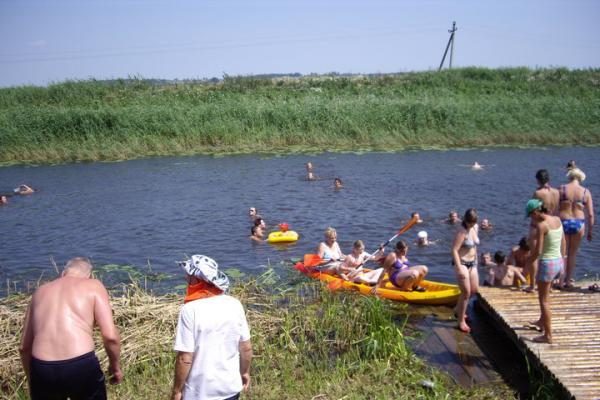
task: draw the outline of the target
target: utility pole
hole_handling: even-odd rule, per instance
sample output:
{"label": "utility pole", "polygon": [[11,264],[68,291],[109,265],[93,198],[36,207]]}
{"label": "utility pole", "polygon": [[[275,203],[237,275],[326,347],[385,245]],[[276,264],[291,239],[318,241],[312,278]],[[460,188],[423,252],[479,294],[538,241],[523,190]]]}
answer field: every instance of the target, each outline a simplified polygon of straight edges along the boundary
{"label": "utility pole", "polygon": [[450,37],[448,42],[441,62],[438,70],[439,72],[442,68],[449,48],[451,49],[450,55],[449,66],[450,70],[452,67],[453,55],[454,43],[454,39],[455,33],[457,30],[455,21],[453,21],[453,25],[451,30],[447,31],[450,33]]}

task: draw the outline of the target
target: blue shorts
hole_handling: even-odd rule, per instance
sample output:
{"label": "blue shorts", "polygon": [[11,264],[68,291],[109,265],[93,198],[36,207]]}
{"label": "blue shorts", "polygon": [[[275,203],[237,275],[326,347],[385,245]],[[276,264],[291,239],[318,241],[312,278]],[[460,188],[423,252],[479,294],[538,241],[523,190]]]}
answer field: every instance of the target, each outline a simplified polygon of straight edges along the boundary
{"label": "blue shorts", "polygon": [[559,278],[563,270],[563,258],[557,258],[555,259],[540,259],[537,272],[536,281],[541,282],[547,283]]}
{"label": "blue shorts", "polygon": [[577,234],[583,227],[585,223],[585,219],[564,219],[566,220],[562,220],[562,224],[564,233],[568,235],[571,234]]}

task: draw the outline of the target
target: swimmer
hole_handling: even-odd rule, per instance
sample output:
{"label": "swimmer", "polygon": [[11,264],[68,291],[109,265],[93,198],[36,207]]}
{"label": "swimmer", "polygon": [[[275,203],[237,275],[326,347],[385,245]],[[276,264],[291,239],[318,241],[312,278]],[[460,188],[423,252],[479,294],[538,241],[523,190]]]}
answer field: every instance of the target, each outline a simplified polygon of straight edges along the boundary
{"label": "swimmer", "polygon": [[491,230],[493,226],[489,220],[484,218],[484,220],[483,218],[480,225],[480,229],[483,230],[487,231]]}
{"label": "swimmer", "polygon": [[259,226],[263,229],[266,228],[266,224],[263,218],[259,216],[255,219],[254,220],[254,226]]}
{"label": "swimmer", "polygon": [[35,191],[36,190],[27,185],[23,184],[20,185],[14,189],[14,193],[20,195],[26,195],[33,194]]}
{"label": "swimmer", "polygon": [[490,252],[482,252],[480,257],[481,259],[481,265],[486,267],[490,267],[495,266],[497,265],[492,261],[492,256]]}
{"label": "swimmer", "polygon": [[523,275],[520,269],[512,265],[506,264],[506,255],[501,251],[497,251],[494,255],[495,266],[491,267],[488,274],[488,278],[486,280],[491,286],[506,287],[516,285],[520,282],[526,282],[526,279]]}
{"label": "swimmer", "polygon": [[307,162],[306,165],[307,176],[307,180],[311,181],[317,179],[316,175],[314,175],[313,170],[313,166],[311,162]]}
{"label": "swimmer", "polygon": [[337,177],[335,178],[334,179],[334,189],[341,189],[343,187],[343,183],[341,179]]}
{"label": "swimmer", "polygon": [[479,164],[476,160],[471,166],[471,169],[474,170],[481,170],[483,169],[483,165]]}
{"label": "swimmer", "polygon": [[445,221],[449,224],[453,225],[461,222],[461,220],[459,217],[457,212],[453,210],[448,214],[448,219]]}
{"label": "swimmer", "polygon": [[0,205],[3,205],[8,204],[8,197],[4,195],[0,195]]}
{"label": "swimmer", "polygon": [[417,223],[416,221],[417,224],[423,223],[423,220],[421,218],[419,213],[418,212],[414,212],[412,213],[411,214],[411,220],[414,219],[416,219]]}
{"label": "swimmer", "polygon": [[250,207],[249,210],[249,217],[252,222],[253,222],[258,218],[260,218],[259,214],[258,216],[258,212],[256,208],[257,207]]}
{"label": "swimmer", "polygon": [[428,235],[426,231],[422,230],[423,231],[419,231],[417,235],[417,245],[421,247],[427,246],[431,243],[430,242],[428,239]]}
{"label": "swimmer", "polygon": [[251,228],[251,235],[248,237],[252,240],[258,242],[262,242],[265,240],[264,237],[264,232],[263,228],[259,225],[256,225]]}

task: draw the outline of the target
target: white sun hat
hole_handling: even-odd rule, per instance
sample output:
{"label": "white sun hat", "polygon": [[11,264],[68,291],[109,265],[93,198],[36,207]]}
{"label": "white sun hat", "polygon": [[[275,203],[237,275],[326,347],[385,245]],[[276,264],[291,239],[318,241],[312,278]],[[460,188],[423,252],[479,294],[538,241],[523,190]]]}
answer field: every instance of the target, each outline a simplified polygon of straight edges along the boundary
{"label": "white sun hat", "polygon": [[178,262],[180,265],[187,274],[211,283],[223,291],[226,291],[229,287],[229,278],[224,273],[220,271],[217,262],[211,258],[203,255],[193,255],[190,260]]}

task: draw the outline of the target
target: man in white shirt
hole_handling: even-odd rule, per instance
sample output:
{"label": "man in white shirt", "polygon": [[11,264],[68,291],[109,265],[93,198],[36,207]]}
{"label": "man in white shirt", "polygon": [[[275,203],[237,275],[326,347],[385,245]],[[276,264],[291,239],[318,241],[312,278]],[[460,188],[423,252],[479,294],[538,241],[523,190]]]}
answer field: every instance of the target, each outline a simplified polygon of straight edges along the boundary
{"label": "man in white shirt", "polygon": [[250,386],[250,367],[252,352],[249,329],[242,304],[237,299],[225,294],[229,286],[229,281],[226,275],[218,270],[218,264],[208,256],[194,255],[190,260],[180,263],[188,277],[188,286],[185,300],[180,312],[177,328],[174,348],[177,352],[174,383],[171,400],[234,400],[239,398],[239,393]]}

